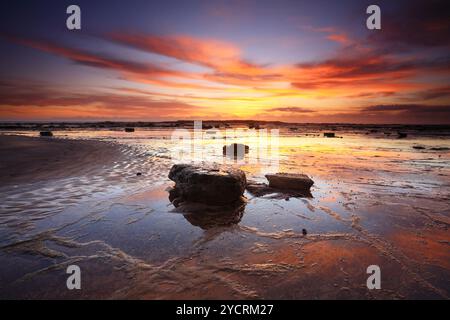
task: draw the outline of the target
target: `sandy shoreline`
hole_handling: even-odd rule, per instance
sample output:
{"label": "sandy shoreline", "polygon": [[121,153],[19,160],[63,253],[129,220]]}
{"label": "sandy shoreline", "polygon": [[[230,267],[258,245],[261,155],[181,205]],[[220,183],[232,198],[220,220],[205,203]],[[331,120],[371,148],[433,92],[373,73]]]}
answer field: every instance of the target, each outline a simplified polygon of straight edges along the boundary
{"label": "sandy shoreline", "polygon": [[76,175],[85,175],[91,173],[100,168],[111,164],[119,159],[123,156],[118,147],[106,142],[89,140],[75,140],[52,138],[34,137],[30,137],[7,135],[0,135],[0,181],[2,185],[6,185],[37,182],[52,179],[67,178]]}
{"label": "sandy shoreline", "polygon": [[[245,191],[246,203],[233,223],[224,224],[221,217],[192,214],[178,210],[169,200],[168,188],[173,184],[167,177],[173,161],[170,157],[171,141],[160,137],[136,139],[140,132],[129,135],[118,132],[107,141],[91,139],[84,140],[12,136],[0,136],[0,170],[2,186],[0,196],[0,298],[7,299],[79,299],[122,298],[145,299],[326,299],[402,299],[431,298],[448,299],[450,288],[448,197],[448,180],[447,153],[430,151],[435,141],[419,141],[428,149],[416,150],[409,141],[380,141],[364,135],[363,140],[312,138],[288,138],[285,143],[289,151],[286,166],[296,172],[302,170],[314,176],[313,198],[292,197],[288,198],[257,197]],[[82,270],[82,290],[76,292],[65,289],[67,265],[78,264]],[[366,283],[368,265],[379,265],[382,270],[382,290],[367,290]],[[250,178],[258,175],[259,169],[246,172]]]}

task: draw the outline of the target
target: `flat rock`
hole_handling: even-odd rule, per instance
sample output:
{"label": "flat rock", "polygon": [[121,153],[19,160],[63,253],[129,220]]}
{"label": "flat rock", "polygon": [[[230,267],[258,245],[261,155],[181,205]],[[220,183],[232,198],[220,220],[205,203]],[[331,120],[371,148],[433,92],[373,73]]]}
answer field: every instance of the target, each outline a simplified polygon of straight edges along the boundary
{"label": "flat rock", "polygon": [[269,174],[265,175],[269,182],[269,187],[280,189],[285,189],[301,191],[309,191],[314,182],[307,175],[303,174],[281,173],[275,174]]}
{"label": "flat rock", "polygon": [[229,204],[240,200],[244,192],[247,183],[245,173],[241,170],[228,167],[203,167],[186,164],[176,164],[171,169],[169,173],[169,178],[176,183],[174,189],[170,190],[169,198],[175,205],[179,203],[188,201],[201,203],[222,205],[223,204]]}

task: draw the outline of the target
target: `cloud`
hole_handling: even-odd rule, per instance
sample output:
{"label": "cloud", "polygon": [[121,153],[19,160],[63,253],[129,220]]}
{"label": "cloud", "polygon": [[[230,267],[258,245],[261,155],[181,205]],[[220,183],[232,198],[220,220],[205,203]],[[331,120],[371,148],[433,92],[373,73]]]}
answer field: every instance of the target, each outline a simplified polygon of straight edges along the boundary
{"label": "cloud", "polygon": [[370,98],[383,97],[387,97],[395,95],[397,93],[394,91],[377,91],[373,92],[363,92],[355,94],[348,95],[345,97],[352,98]]}
{"label": "cloud", "polygon": [[326,38],[332,41],[334,41],[343,44],[349,44],[352,42],[346,34],[331,34],[326,37]]}
{"label": "cloud", "polygon": [[443,86],[445,87],[432,88],[427,90],[415,92],[413,95],[415,97],[412,99],[431,100],[432,100],[440,98],[449,97],[450,95],[450,86]]}
{"label": "cloud", "polygon": [[177,71],[162,68],[156,65],[147,63],[142,63],[114,58],[105,54],[97,53],[93,53],[61,45],[44,40],[25,39],[23,38],[9,36],[8,39],[13,42],[24,45],[46,52],[66,57],[74,62],[79,64],[101,68],[111,69],[128,73],[164,76],[178,76],[182,74]]}
{"label": "cloud", "polygon": [[203,112],[205,108],[168,98],[164,100],[160,100],[139,95],[121,95],[108,92],[85,93],[75,92],[64,92],[50,88],[40,87],[17,87],[13,84],[10,86],[0,90],[2,98],[0,104],[0,119],[15,119],[19,115],[25,118],[34,116],[36,119],[47,118],[71,119],[82,115],[85,118],[100,119],[123,118],[140,120],[140,119],[163,118],[178,117],[179,114],[194,114]]}
{"label": "cloud", "polygon": [[220,72],[229,73],[240,73],[248,75],[250,74],[257,75],[265,72],[263,68],[257,65],[242,59],[240,49],[231,43],[214,39],[205,39],[184,35],[164,36],[160,36],[149,34],[111,33],[105,37],[121,45],[125,45],[151,53],[173,58],[181,61],[195,64],[207,67]]}
{"label": "cloud", "polygon": [[277,108],[273,108],[269,110],[272,111],[276,111],[294,113],[310,113],[315,112],[315,110],[303,108],[301,107],[279,107]]}
{"label": "cloud", "polygon": [[450,115],[450,105],[433,105],[411,104],[384,104],[382,105],[373,105],[365,107],[361,110],[364,112],[393,112],[398,111],[412,113],[446,113]]}
{"label": "cloud", "polygon": [[419,58],[411,56],[401,57],[389,55],[375,54],[375,50],[369,49],[364,52],[356,52],[350,47],[338,52],[334,57],[320,61],[316,61],[297,64],[293,70],[293,74],[290,78],[292,87],[305,90],[347,88],[353,91],[362,87],[372,90],[377,87],[376,91],[391,91],[395,85],[397,91],[413,87],[411,80],[420,75],[427,74],[428,76],[435,75],[446,75],[450,73],[450,57],[446,56]]}

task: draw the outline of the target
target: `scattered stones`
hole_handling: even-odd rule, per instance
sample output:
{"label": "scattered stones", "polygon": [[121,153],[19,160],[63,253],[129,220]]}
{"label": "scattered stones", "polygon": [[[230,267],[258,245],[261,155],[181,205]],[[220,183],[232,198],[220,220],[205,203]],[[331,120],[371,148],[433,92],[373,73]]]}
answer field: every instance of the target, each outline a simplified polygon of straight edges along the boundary
{"label": "scattered stones", "polygon": [[285,189],[303,191],[309,191],[314,182],[314,181],[304,174],[279,173],[275,174],[269,174],[265,175],[269,182],[269,187],[280,189]]}
{"label": "scattered stones", "polygon": [[215,167],[202,167],[186,164],[177,164],[172,167],[169,173],[169,178],[176,183],[175,187],[169,192],[169,199],[174,204],[182,202],[195,202],[216,205],[230,204],[241,199],[247,183],[245,173],[241,170],[228,167],[223,168]]}
{"label": "scattered stones", "polygon": [[53,135],[52,131],[41,131],[40,134],[41,137],[52,137]]}

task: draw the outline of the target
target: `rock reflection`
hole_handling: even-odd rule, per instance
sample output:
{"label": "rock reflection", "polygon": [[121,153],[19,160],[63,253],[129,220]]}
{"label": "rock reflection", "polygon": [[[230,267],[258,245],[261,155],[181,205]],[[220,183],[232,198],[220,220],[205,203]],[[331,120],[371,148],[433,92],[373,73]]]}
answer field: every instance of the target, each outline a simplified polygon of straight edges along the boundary
{"label": "rock reflection", "polygon": [[182,213],[185,219],[192,225],[206,230],[218,227],[230,227],[239,223],[243,216],[245,209],[246,203],[243,199],[232,204],[217,206],[191,202],[184,202],[177,204],[176,211]]}
{"label": "rock reflection", "polygon": [[256,197],[262,197],[269,196],[274,199],[283,199],[291,197],[302,198],[307,198],[312,199],[313,197],[312,193],[308,190],[298,190],[280,189],[271,187],[264,183],[257,183],[250,180],[245,189],[252,195]]}

